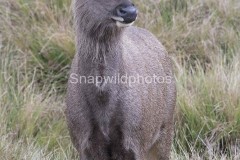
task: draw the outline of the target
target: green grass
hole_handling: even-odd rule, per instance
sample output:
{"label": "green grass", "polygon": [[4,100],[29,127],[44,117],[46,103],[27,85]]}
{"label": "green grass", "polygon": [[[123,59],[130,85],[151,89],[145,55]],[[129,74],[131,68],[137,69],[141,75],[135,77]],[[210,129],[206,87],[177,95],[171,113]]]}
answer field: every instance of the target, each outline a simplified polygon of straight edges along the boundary
{"label": "green grass", "polygon": [[[174,62],[178,92],[178,96],[175,120],[175,137],[172,149],[172,159],[240,159],[240,52],[240,3],[236,0],[210,0],[206,1],[198,0],[163,0],[159,1],[145,0],[134,0],[140,11],[139,19],[136,25],[146,28],[152,31],[166,47]],[[67,77],[71,60],[75,53],[70,0],[0,0],[0,7],[0,130],[0,159],[12,160],[19,159],[77,159],[77,155],[70,141],[63,112],[65,105],[64,101]]]}

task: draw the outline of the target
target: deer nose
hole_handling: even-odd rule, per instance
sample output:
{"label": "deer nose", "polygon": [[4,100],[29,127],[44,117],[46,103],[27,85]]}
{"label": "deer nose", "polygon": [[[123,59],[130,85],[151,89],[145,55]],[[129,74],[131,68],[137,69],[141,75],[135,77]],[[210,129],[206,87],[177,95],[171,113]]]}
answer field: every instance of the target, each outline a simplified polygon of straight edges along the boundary
{"label": "deer nose", "polygon": [[123,18],[124,21],[122,22],[127,23],[131,23],[136,20],[137,16],[137,8],[133,5],[121,5],[116,8],[116,12],[115,12],[117,17],[119,17]]}

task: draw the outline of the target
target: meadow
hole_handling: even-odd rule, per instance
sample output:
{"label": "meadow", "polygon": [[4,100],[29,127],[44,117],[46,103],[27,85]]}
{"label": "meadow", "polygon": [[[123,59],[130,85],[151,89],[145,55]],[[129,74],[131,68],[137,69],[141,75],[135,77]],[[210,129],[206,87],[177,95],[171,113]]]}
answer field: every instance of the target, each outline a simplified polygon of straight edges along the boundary
{"label": "meadow", "polygon": [[[135,25],[149,30],[156,35],[166,48],[173,61],[178,93],[175,121],[175,135],[171,155],[171,160],[199,160],[203,159],[210,160],[240,160],[240,0],[134,0],[136,5],[139,9],[139,17]],[[0,160],[7,160],[56,160],[77,159],[78,157],[70,141],[64,115],[66,84],[71,61],[75,53],[73,21],[71,10],[71,0],[0,0]]]}

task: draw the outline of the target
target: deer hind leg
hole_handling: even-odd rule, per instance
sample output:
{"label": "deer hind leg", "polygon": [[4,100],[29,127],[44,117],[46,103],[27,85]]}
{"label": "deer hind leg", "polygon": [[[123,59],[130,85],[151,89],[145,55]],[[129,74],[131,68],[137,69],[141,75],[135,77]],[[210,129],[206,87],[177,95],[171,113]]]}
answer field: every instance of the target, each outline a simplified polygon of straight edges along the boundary
{"label": "deer hind leg", "polygon": [[168,126],[170,127],[163,128],[163,133],[160,138],[157,144],[156,143],[156,148],[158,152],[158,156],[157,160],[169,160],[170,158],[171,147],[173,136],[173,128],[172,126]]}
{"label": "deer hind leg", "polygon": [[167,127],[163,126],[162,128],[161,126],[161,132],[156,140],[151,146],[152,147],[148,149],[147,154],[145,154],[145,160],[169,160],[170,155],[171,147],[173,136],[172,132],[173,130],[172,126]]}

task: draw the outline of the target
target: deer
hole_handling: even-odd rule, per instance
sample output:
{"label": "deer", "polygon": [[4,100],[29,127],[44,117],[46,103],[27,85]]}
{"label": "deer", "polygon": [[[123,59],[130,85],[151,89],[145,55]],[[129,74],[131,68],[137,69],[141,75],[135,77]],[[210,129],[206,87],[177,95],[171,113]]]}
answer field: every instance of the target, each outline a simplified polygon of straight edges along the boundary
{"label": "deer", "polygon": [[[80,160],[168,160],[170,156],[174,132],[174,114],[176,99],[176,84],[173,71],[172,61],[165,48],[154,35],[145,29],[133,26],[138,16],[138,8],[129,0],[74,0],[72,4],[73,10],[74,24],[76,40],[76,53],[73,59],[68,82],[65,114],[71,140],[79,156]],[[119,77],[126,76],[138,78],[143,78],[141,80],[129,81],[135,83],[123,83],[107,81],[104,77],[113,77],[117,75]],[[90,76],[97,80],[90,82]]]}

